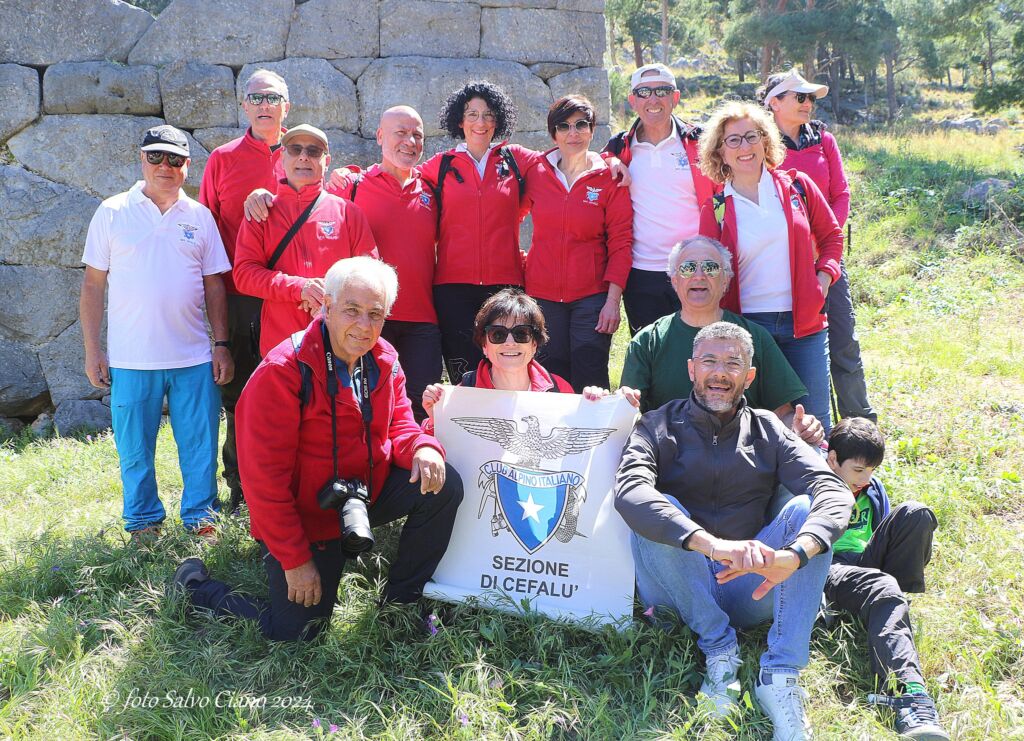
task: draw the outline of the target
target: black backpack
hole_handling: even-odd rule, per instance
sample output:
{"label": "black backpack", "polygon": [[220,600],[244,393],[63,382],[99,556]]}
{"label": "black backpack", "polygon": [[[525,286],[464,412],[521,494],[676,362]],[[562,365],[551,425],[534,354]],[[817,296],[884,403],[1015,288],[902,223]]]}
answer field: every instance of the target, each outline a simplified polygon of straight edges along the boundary
{"label": "black backpack", "polygon": [[[443,185],[449,171],[459,184],[464,183],[464,179],[457,169],[452,168],[454,154],[446,153],[442,157],[438,175],[437,184],[434,189],[435,201],[437,205],[438,218],[440,219]],[[526,182],[521,173],[512,151],[508,147],[502,146],[498,153],[509,170],[517,180],[519,197],[522,198],[525,192]]]}

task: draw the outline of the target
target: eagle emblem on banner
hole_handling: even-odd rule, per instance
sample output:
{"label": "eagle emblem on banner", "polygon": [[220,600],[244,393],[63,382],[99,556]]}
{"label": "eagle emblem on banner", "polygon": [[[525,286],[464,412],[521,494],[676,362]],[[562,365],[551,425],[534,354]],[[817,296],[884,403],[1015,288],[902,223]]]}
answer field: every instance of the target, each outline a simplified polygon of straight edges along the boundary
{"label": "eagle emblem on banner", "polygon": [[541,469],[541,460],[558,461],[567,456],[583,453],[603,443],[615,430],[611,428],[590,428],[556,427],[543,434],[536,416],[530,415],[520,419],[527,424],[524,431],[513,420],[481,417],[458,417],[451,420],[469,433],[498,444],[504,450],[517,457],[515,464],[494,460],[481,465],[478,485],[483,493],[476,518],[482,518],[487,507],[491,505],[491,533],[495,538],[503,531],[509,531],[524,549],[532,555],[553,537],[566,544],[579,533],[576,526],[581,505],[586,499],[585,478],[577,472]]}

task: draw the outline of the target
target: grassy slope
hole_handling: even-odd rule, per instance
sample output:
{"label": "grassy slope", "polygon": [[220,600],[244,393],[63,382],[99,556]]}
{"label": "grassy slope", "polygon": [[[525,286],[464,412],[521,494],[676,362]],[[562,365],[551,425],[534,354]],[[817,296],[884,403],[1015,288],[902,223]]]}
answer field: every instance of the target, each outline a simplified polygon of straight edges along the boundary
{"label": "grassy slope", "polygon": [[[377,562],[346,576],[333,625],[323,642],[314,646],[268,645],[250,628],[183,614],[182,604],[162,597],[162,585],[179,559],[202,549],[172,531],[148,551],[125,547],[118,523],[120,496],[116,458],[111,438],[16,443],[0,450],[0,737],[194,738],[198,736],[297,737],[325,734],[331,722],[340,737],[550,738],[768,738],[769,726],[756,709],[745,710],[738,731],[708,723],[693,701],[701,670],[692,638],[684,627],[669,635],[642,626],[624,633],[593,633],[529,616],[509,617],[462,609],[456,627],[429,639],[418,639],[410,616],[395,612],[390,628],[376,620]],[[1020,500],[1024,448],[1024,303],[1021,235],[1004,218],[964,210],[958,197],[965,184],[992,175],[1022,177],[1022,160],[1011,153],[1022,136],[866,135],[843,131],[841,140],[854,181],[854,249],[849,260],[871,389],[890,442],[882,473],[894,500],[919,499],[934,507],[940,518],[928,594],[915,597],[913,613],[928,680],[948,728],[967,740],[1019,736],[1024,725],[1024,591],[1019,584],[1024,513]],[[888,732],[862,698],[872,689],[863,642],[854,623],[844,621],[830,632],[816,632],[805,682],[812,696],[811,716],[820,738],[881,738]],[[204,551],[214,573],[259,593],[263,581],[256,551],[240,523],[232,522],[219,545]],[[169,429],[161,431],[157,472],[168,510],[176,510],[181,484]],[[744,638],[747,687],[765,634],[762,629]],[[148,694],[158,706],[191,692],[209,707],[132,707]]]}

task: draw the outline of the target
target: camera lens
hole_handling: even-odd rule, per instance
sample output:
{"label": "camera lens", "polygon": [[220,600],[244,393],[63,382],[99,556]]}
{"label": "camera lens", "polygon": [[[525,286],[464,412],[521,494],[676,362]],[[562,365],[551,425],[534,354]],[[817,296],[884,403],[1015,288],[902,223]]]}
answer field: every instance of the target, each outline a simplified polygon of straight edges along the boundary
{"label": "camera lens", "polygon": [[366,504],[362,499],[352,496],[346,500],[341,510],[341,547],[345,554],[353,557],[371,549],[375,543],[370,525]]}

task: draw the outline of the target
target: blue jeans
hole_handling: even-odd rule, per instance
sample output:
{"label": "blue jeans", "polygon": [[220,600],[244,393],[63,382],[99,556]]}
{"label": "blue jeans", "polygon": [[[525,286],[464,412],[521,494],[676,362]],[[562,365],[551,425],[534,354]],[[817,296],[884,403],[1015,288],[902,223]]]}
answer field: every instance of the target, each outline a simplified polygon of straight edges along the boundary
{"label": "blue jeans", "polygon": [[[764,579],[756,574],[746,575],[719,586],[714,575],[725,567],[696,552],[648,540],[633,533],[631,540],[635,562],[638,593],[644,604],[673,608],[697,636],[698,647],[708,658],[738,649],[735,628],[748,628],[771,620],[766,652],[761,655],[760,667],[768,672],[795,673],[808,664],[809,640],[831,561],[831,551],[817,556],[757,602],[750,595]],[[790,499],[775,517],[754,538],[776,550],[793,541],[806,519],[810,508],[810,497],[803,495]],[[669,499],[684,512],[675,500]]]}
{"label": "blue jeans", "polygon": [[161,523],[165,517],[165,510],[158,496],[155,472],[155,449],[165,394],[168,401],[170,421],[176,444],[183,482],[181,501],[181,519],[186,528],[197,528],[216,508],[216,474],[220,397],[212,375],[212,362],[189,367],[164,370],[135,370],[111,368],[111,406],[113,431],[120,464],[123,492],[123,515],[126,530],[133,531]]}
{"label": "blue jeans", "polygon": [[609,375],[608,366],[612,335],[601,333],[595,330],[602,309],[607,299],[607,293],[601,292],[570,302],[560,302],[537,299],[544,316],[550,340],[538,353],[538,360],[545,369],[560,376],[569,381],[576,393],[581,393],[586,386],[593,385],[609,389]]}
{"label": "blue jeans", "polygon": [[762,313],[743,313],[745,318],[763,327],[773,338],[794,371],[808,390],[808,394],[795,401],[804,405],[806,411],[817,417],[824,427],[826,437],[831,429],[830,396],[829,354],[828,329],[823,329],[814,334],[799,338],[794,337],[792,312],[766,312]]}

